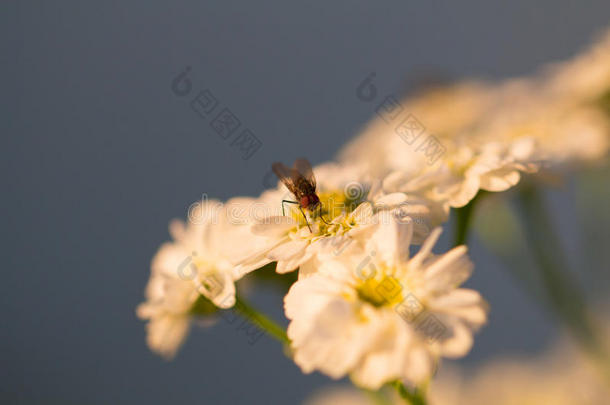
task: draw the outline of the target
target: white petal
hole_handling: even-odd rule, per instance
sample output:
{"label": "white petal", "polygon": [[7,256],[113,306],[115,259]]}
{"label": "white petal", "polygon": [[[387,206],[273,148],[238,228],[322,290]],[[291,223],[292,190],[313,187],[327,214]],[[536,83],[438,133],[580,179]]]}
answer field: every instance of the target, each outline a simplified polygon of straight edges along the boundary
{"label": "white petal", "polygon": [[268,258],[274,261],[285,260],[289,260],[294,257],[298,255],[302,255],[304,251],[309,244],[309,241],[297,240],[290,240],[281,244],[271,250],[268,254]]}
{"label": "white petal", "polygon": [[411,337],[409,336],[408,329],[401,321],[396,322],[396,317],[389,313],[390,316],[385,316],[383,320],[379,325],[375,325],[371,333],[377,335],[361,362],[351,374],[351,376],[358,386],[374,390],[378,389],[387,382],[399,379],[404,368],[404,363]]}
{"label": "white petal", "polygon": [[429,236],[424,242],[415,256],[411,259],[410,264],[412,267],[416,268],[421,266],[423,262],[431,253],[434,246],[438,240],[442,232],[442,227],[437,227],[431,232]]}
{"label": "white petal", "polygon": [[285,234],[290,230],[297,226],[297,222],[293,218],[286,216],[272,216],[266,218],[262,221],[256,224],[251,227],[251,231],[256,235],[271,237],[276,237],[281,236]]}
{"label": "white petal", "polygon": [[164,357],[170,359],[174,357],[177,351],[184,341],[188,333],[190,323],[188,317],[184,316],[174,316],[168,315],[162,317],[156,318],[150,321],[147,325],[147,342],[150,349],[158,353]]}
{"label": "white petal", "polygon": [[191,266],[193,266],[193,253],[198,253],[196,252],[187,250],[185,246],[175,243],[164,243],[159,249],[157,253],[152,260],[151,269],[153,273],[160,273],[173,278],[178,278],[182,275],[189,275],[192,273]]}
{"label": "white petal", "polygon": [[352,218],[354,219],[357,224],[370,224],[373,213],[373,210],[371,204],[367,202],[364,202],[357,207],[351,214]]}
{"label": "white petal", "polygon": [[478,191],[480,187],[480,176],[476,175],[475,176],[467,177],[462,183],[457,193],[451,196],[449,202],[451,206],[457,208],[465,206],[469,202],[474,198]]}
{"label": "white petal", "polygon": [[335,286],[325,278],[315,274],[310,277],[305,278],[294,283],[285,297],[284,302],[285,314],[288,319],[292,319],[307,320],[312,317],[321,312],[321,308],[325,306],[333,298],[336,291]]}
{"label": "white petal", "polygon": [[404,261],[408,258],[413,228],[412,219],[400,220],[391,212],[386,211],[383,215],[377,214],[380,221],[378,229],[376,230],[372,240],[375,246],[377,259],[389,264],[393,264]]}
{"label": "white petal", "polygon": [[382,209],[392,207],[398,205],[407,201],[407,196],[403,193],[397,192],[395,193],[391,193],[377,199],[375,202],[376,207]]}
{"label": "white petal", "polygon": [[438,292],[445,291],[458,286],[462,284],[472,273],[473,265],[468,256],[466,246],[462,245],[455,248],[439,257],[426,269],[425,276],[427,283],[426,289],[431,292]]}
{"label": "white petal", "polygon": [[287,259],[282,260],[278,260],[276,267],[276,272],[280,274],[284,274],[291,271],[296,270],[301,264],[306,262],[310,259],[311,255],[304,249],[295,255]]}
{"label": "white petal", "polygon": [[320,265],[317,259],[314,257],[299,265],[298,275],[298,279],[301,280],[312,275],[316,274]]}
{"label": "white petal", "polygon": [[306,373],[318,369],[333,378],[340,378],[347,374],[360,358],[362,352],[363,344],[368,334],[363,332],[359,324],[355,322],[353,310],[349,304],[342,300],[332,300],[323,308],[323,316],[316,317],[309,334],[298,340],[293,342],[293,348],[296,349],[294,360]]}
{"label": "white petal", "polygon": [[428,303],[430,311],[443,313],[463,320],[467,322],[472,326],[479,326],[485,323],[487,319],[488,305],[478,292],[468,289],[457,289],[432,300]]}
{"label": "white petal", "polygon": [[479,304],[483,301],[480,293],[471,289],[461,288],[452,291],[443,296],[439,297],[435,300],[435,304],[441,307],[459,307]]}
{"label": "white petal", "polygon": [[412,385],[417,385],[429,379],[435,368],[435,359],[432,353],[428,349],[425,344],[420,344],[414,343],[407,354],[405,365],[403,372],[403,376],[405,376],[406,382]]}
{"label": "white petal", "polygon": [[536,143],[534,138],[530,137],[524,137],[519,139],[512,144],[510,148],[510,154],[519,160],[525,160],[530,159],[534,152],[536,147]]}
{"label": "white petal", "polygon": [[248,273],[257,269],[273,261],[268,257],[268,253],[276,247],[290,240],[287,236],[279,240],[272,240],[268,246],[262,248],[246,258],[241,260],[233,269],[233,279],[238,280]]}
{"label": "white petal", "polygon": [[482,176],[480,180],[480,188],[487,191],[498,192],[506,190],[515,185],[519,182],[521,176],[519,171],[509,168],[505,168],[492,171]]}
{"label": "white petal", "polygon": [[196,281],[199,293],[203,295],[210,300],[217,306],[221,308],[231,308],[235,303],[235,287],[231,275],[227,272],[216,272],[209,274],[200,276]]}
{"label": "white petal", "polygon": [[445,335],[446,337],[440,342],[441,351],[444,356],[451,358],[457,358],[462,357],[468,353],[473,344],[473,335],[471,330],[461,322],[452,320],[447,316],[437,315],[440,322],[444,324],[446,328]]}
{"label": "white petal", "polygon": [[183,221],[175,219],[170,222],[169,227],[169,232],[173,239],[177,241],[182,240],[186,232],[186,229],[185,224]]}

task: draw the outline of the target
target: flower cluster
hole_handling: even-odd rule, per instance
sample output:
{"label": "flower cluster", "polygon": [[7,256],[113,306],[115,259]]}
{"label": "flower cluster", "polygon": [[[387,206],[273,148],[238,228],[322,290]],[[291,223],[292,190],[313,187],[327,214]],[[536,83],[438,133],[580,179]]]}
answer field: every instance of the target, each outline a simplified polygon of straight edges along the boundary
{"label": "flower cluster", "polygon": [[236,301],[236,281],[272,263],[278,273],[299,272],[284,299],[285,313],[290,322],[287,332],[293,361],[306,373],[316,370],[336,379],[349,375],[356,385],[374,390],[396,380],[411,386],[428,382],[443,358],[463,357],[473,345],[473,333],[487,322],[488,305],[477,291],[460,287],[470,276],[474,267],[463,244],[439,255],[432,252],[451,209],[465,206],[482,190],[499,193],[516,185],[524,173],[534,173],[580,162],[593,161],[605,156],[610,146],[610,33],[592,48],[571,61],[551,66],[536,76],[492,84],[468,82],[428,90],[404,101],[404,106],[431,131],[442,148],[443,155],[433,161],[383,120],[374,121],[340,153],[338,161],[314,167],[318,205],[282,204],[295,196],[281,183],[256,198],[238,197],[225,202],[207,201],[190,207],[188,223],[172,222],[170,230],[174,242],[162,245],[152,262],[152,271],[146,292],[146,301],[137,308],[138,317],[148,320],[148,344],[154,350],[171,358],[184,340],[192,317],[232,307]]}
{"label": "flower cluster", "polygon": [[424,197],[439,203],[446,209],[465,206],[481,190],[494,192],[503,191],[517,184],[523,172],[532,172],[599,160],[608,154],[610,143],[610,30],[601,36],[599,42],[572,60],[548,66],[532,77],[512,79],[496,84],[471,81],[430,89],[422,94],[403,100],[401,107],[417,119],[442,147],[443,154],[432,163],[417,144],[422,137],[415,140],[418,133],[402,133],[400,128],[389,124],[381,118],[373,121],[364,131],[340,152],[339,162],[359,162],[362,171],[382,179],[385,192],[403,192]]}

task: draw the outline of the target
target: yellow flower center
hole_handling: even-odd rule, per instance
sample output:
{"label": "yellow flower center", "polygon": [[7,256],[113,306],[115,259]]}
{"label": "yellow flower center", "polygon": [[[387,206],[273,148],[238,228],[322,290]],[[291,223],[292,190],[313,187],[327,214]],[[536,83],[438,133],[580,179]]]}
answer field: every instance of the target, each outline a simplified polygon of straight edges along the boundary
{"label": "yellow flower center", "polygon": [[403,293],[403,287],[399,281],[392,276],[384,275],[380,277],[371,277],[363,281],[356,289],[357,294],[360,299],[371,304],[376,307],[393,306],[397,305],[404,300]]}
{"label": "yellow flower center", "polygon": [[[323,237],[332,236],[344,233],[357,224],[348,216],[365,198],[359,195],[357,198],[353,198],[340,191],[326,191],[317,193],[321,204],[312,209],[304,209],[303,212],[308,216],[307,221],[297,204],[292,205],[289,214],[297,223],[299,228],[307,227],[308,223],[314,229],[314,233],[307,234],[307,239],[318,239]],[[336,223],[331,223],[337,218],[344,214],[344,219]]]}

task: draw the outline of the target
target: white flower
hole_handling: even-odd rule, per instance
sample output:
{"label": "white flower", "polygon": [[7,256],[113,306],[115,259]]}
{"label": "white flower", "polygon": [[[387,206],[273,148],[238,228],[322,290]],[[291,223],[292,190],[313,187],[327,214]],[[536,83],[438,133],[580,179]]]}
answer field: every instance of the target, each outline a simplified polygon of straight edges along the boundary
{"label": "white flower", "polygon": [[[429,208],[435,211],[437,220],[447,220],[449,207],[461,207],[468,203],[480,189],[491,191],[503,191],[515,185],[519,180],[521,171],[531,172],[536,171],[539,165],[535,139],[526,136],[516,139],[507,139],[484,136],[478,128],[484,120],[480,115],[477,121],[473,121],[476,115],[473,111],[468,120],[444,126],[436,120],[432,121],[441,131],[433,136],[428,131],[437,131],[427,123],[421,134],[408,133],[411,138],[406,138],[400,130],[380,120],[361,136],[362,140],[349,145],[342,154],[343,161],[357,161],[363,171],[368,171],[383,179],[383,189],[386,193],[403,192],[414,198],[428,201]],[[484,99],[478,92],[453,92],[448,88],[448,93],[478,100]],[[434,106],[427,106],[423,111],[424,116],[429,116]],[[419,103],[408,100],[405,105],[417,108]],[[379,135],[379,127],[383,127],[382,135],[372,139],[371,134]],[[475,111],[482,112],[481,103],[477,101]],[[442,112],[448,108],[443,101],[439,107]]]}
{"label": "white flower", "polygon": [[532,157],[535,149],[535,140],[528,138],[522,138],[511,143],[489,142],[479,146],[473,146],[450,147],[450,153],[437,164],[432,167],[423,164],[417,174],[401,171],[394,171],[384,179],[383,188],[389,191],[400,191],[414,195],[420,195],[443,206],[446,213],[449,207],[462,207],[475,197],[479,190],[483,190],[495,192],[504,191],[518,183],[521,176],[520,172],[536,172],[539,166]]}
{"label": "white flower", "polygon": [[189,311],[199,295],[191,283],[165,277],[159,274],[152,274],[146,289],[147,302],[139,305],[137,309],[138,318],[149,320],[146,326],[147,330],[147,342],[150,349],[167,358],[172,358],[185,339],[190,327],[190,318]]}
{"label": "white flower", "polygon": [[376,119],[371,121],[363,131],[343,148],[339,155],[339,162],[357,165],[363,173],[367,173],[374,178],[383,178],[394,170],[413,172],[426,165],[426,158],[418,147],[431,133],[443,143],[445,139],[450,139],[475,125],[489,108],[493,100],[493,87],[480,82],[466,81],[454,85],[433,87],[400,101],[402,108],[401,114],[393,120]]}
{"label": "white flower", "polygon": [[[241,210],[248,213],[254,241],[260,248],[236,267],[235,271],[239,276],[271,262],[277,262],[276,270],[279,274],[292,271],[314,258],[319,251],[334,251],[339,253],[357,237],[363,234],[371,226],[372,208],[370,204],[364,202],[369,189],[365,183],[356,181],[355,173],[347,167],[330,164],[314,167],[317,184],[317,192],[322,206],[321,219],[319,211],[306,212],[307,218],[292,204],[285,204],[286,216],[282,215],[282,200],[293,200],[294,196],[282,185],[278,183],[278,188],[263,193],[258,200],[241,201],[244,206],[258,205],[257,215],[251,215],[252,209],[246,208]],[[261,217],[260,212],[267,213]]]}
{"label": "white flower", "polygon": [[140,318],[148,320],[147,331],[147,339],[150,348],[166,357],[173,357],[188,333],[192,309],[201,294],[218,307],[223,308],[233,307],[235,300],[235,288],[232,270],[233,264],[228,257],[225,239],[233,234],[220,230],[226,229],[224,222],[220,221],[213,211],[219,202],[210,201],[195,207],[206,213],[203,220],[197,221],[190,220],[186,225],[178,219],[170,223],[170,233],[174,241],[163,244],[153,259],[151,267],[151,276],[146,289],[146,301],[137,308],[137,314]]}
{"label": "white flower", "polygon": [[277,262],[276,272],[281,273],[292,271],[309,261],[319,253],[332,251],[338,254],[346,247],[370,228],[373,224],[371,220],[372,214],[372,206],[367,202],[361,204],[354,210],[331,219],[329,224],[324,224],[320,218],[313,219],[309,217],[311,232],[305,222],[290,216],[273,216],[252,227],[253,234],[264,238],[268,241],[267,246],[255,255],[242,262],[235,270],[239,274],[256,269],[267,263]]}
{"label": "white flower", "polygon": [[562,166],[567,163],[595,161],[606,156],[610,147],[610,120],[608,108],[610,97],[610,31],[606,31],[599,42],[572,60],[554,65],[533,76],[506,80],[496,84],[485,84],[468,81],[448,86],[433,88],[401,101],[401,113],[391,120],[379,118],[375,120],[340,153],[340,161],[356,163],[360,171],[384,180],[384,192],[391,193],[399,191],[440,204],[446,212],[451,207],[462,207],[474,197],[478,190],[503,191],[519,183],[522,172],[534,172],[545,166]]}
{"label": "white flower", "polygon": [[285,312],[291,322],[288,328],[288,335],[292,342],[295,362],[307,373],[318,370],[334,378],[340,378],[348,373],[359,386],[375,389],[388,382],[398,379],[410,384],[422,383],[432,375],[440,356],[459,357],[467,354],[473,342],[472,332],[486,321],[486,304],[479,294],[473,290],[456,288],[470,276],[472,264],[468,258],[465,246],[460,246],[440,256],[432,255],[431,250],[440,233],[440,229],[435,230],[413,258],[409,259],[409,249],[413,228],[412,220],[395,217],[393,221],[381,223],[367,245],[366,251],[355,248],[336,258],[323,261],[317,273],[301,279],[294,284],[285,298]]}
{"label": "white flower", "polygon": [[[431,210],[427,205],[428,201],[410,197],[403,193],[386,194],[372,182],[361,179],[353,167],[328,164],[316,167],[314,170],[318,184],[317,192],[322,206],[321,217],[317,210],[307,213],[307,220],[295,206],[286,205],[287,216],[279,215],[283,200],[292,198],[291,194],[283,187],[263,193],[258,200],[249,200],[229,201],[230,206],[239,203],[243,206],[258,204],[259,212],[265,211],[264,207],[273,214],[263,218],[258,215],[250,215],[253,235],[251,242],[260,247],[256,252],[242,261],[235,270],[239,276],[271,262],[277,262],[276,269],[278,273],[285,273],[301,267],[302,273],[308,274],[316,271],[319,263],[318,256],[325,255],[338,255],[353,243],[363,243],[378,224],[388,216],[373,215],[380,211],[389,211],[399,208],[402,217],[414,217],[416,224],[416,241],[419,242],[430,233],[431,225]],[[253,211],[243,207],[240,212],[248,213]]]}

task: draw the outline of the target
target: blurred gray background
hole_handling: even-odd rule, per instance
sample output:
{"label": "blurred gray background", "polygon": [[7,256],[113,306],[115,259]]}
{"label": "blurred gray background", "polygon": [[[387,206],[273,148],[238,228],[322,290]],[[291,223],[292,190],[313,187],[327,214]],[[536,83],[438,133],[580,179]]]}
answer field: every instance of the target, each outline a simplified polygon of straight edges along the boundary
{"label": "blurred gray background", "polygon": [[[258,195],[272,161],[306,156],[315,164],[331,159],[374,113],[375,104],[356,99],[355,88],[371,72],[376,72],[376,84],[382,95],[411,88],[427,77],[456,79],[473,76],[494,79],[530,73],[542,63],[572,56],[609,22],[609,1],[515,1],[508,3],[460,1],[381,1],[288,2],[278,1],[209,1],[3,2],[0,17],[2,53],[2,148],[2,276],[0,295],[3,313],[0,331],[0,403],[108,404],[113,403],[290,404],[302,402],[309,392],[332,381],[319,374],[305,376],[284,356],[278,343],[266,337],[249,346],[247,337],[222,321],[211,329],[196,328],[174,361],[167,363],[146,348],[144,323],[135,318],[134,308],[142,300],[151,258],[160,244],[169,238],[166,227],[170,218],[184,218],[188,206],[205,194],[222,199],[237,195]],[[463,362],[476,363],[500,353],[533,353],[545,347],[556,333],[553,321],[520,290],[496,258],[474,240],[472,253],[477,267],[469,285],[481,290],[494,308],[489,325],[479,334],[473,351]],[[263,145],[249,160],[210,126],[211,118],[201,118],[189,108],[189,99],[172,93],[171,82],[188,65],[194,92],[207,89],[259,139]],[[263,287],[253,300],[279,320],[283,318],[281,296]],[[574,208],[569,189],[555,196],[557,213]],[[574,245],[576,218],[561,222],[568,245]]]}

